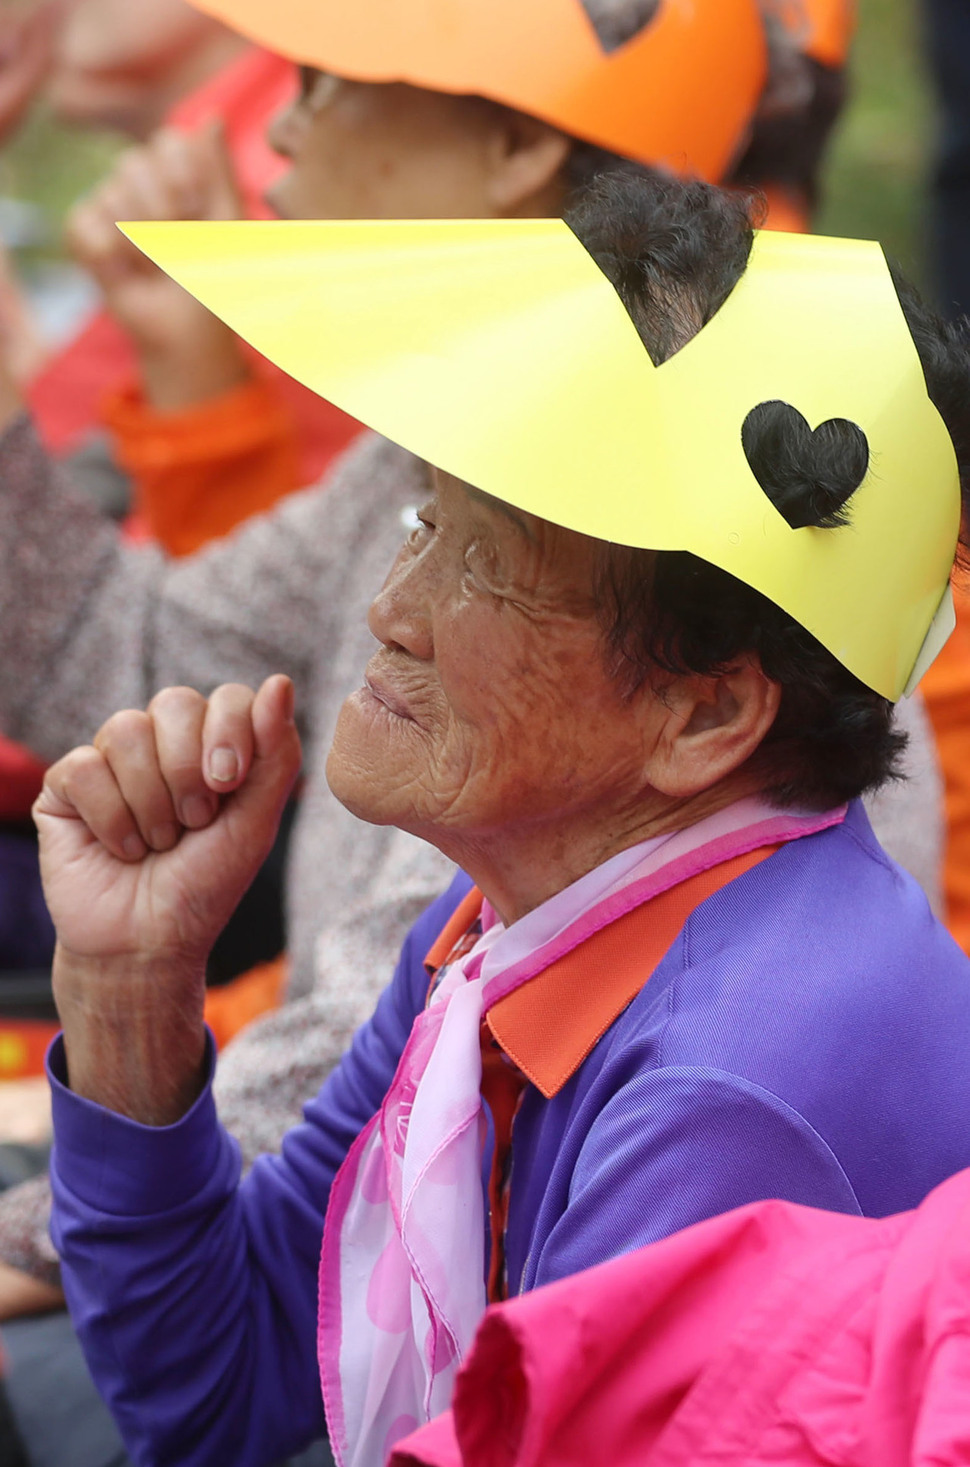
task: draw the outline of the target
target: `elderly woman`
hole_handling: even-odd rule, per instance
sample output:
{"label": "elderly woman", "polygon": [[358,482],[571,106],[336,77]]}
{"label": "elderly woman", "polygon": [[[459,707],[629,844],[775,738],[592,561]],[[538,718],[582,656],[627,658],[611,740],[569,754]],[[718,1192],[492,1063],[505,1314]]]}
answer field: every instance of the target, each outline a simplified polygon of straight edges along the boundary
{"label": "elderly woman", "polygon": [[[468,871],[411,932],[391,986],[295,1132],[240,1185],[237,1149],[216,1121],[201,1003],[205,953],[265,850],[300,761],[289,682],[160,693],[146,713],[123,712],[51,771],[38,807],[47,894],[60,939],[55,980],[65,1037],[53,1050],[55,1231],[70,1305],[93,1371],[138,1461],[270,1463],[322,1429],[317,1350],[332,1441],[342,1463],[379,1463],[396,1439],[445,1404],[456,1365],[490,1296],[524,1292],[753,1198],[774,1196],[869,1216],[909,1206],[970,1159],[970,971],[914,883],[879,850],[855,797],[892,775],[899,752],[890,704],[938,641],[960,513],[956,445],[967,443],[967,351],[906,293],[902,313],[883,264],[783,267],[761,245],[746,277],[752,237],[744,205],[705,186],[626,182],[599,191],[572,223],[588,255],[562,225],[507,226],[474,268],[511,282],[528,362],[514,389],[428,403],[412,381],[431,363],[460,378],[464,337],[493,344],[488,305],[483,329],[414,342],[448,270],[448,248],[430,257],[434,292],[408,296],[406,251],[361,275],[372,291],[335,294],[397,337],[400,378],[381,360],[372,405],[383,426],[439,422],[442,457],[505,463],[510,479],[435,471],[432,491],[370,614],[378,648],[341,715],[327,773],[337,797],[366,820],[397,825],[432,842]],[[695,548],[757,479],[755,535],[731,528],[718,554],[750,579],[682,550],[630,549],[555,521],[596,518],[625,473],[635,488],[621,514],[685,518]],[[764,395],[795,364],[813,401],[832,379],[835,353],[870,365],[879,386],[872,425],[831,419],[813,433],[789,405]],[[608,382],[575,439],[614,448],[612,480],[581,481],[540,418],[572,431],[559,330],[590,345],[589,392]],[[347,355],[359,385],[363,339],[311,329],[311,355]],[[719,438],[721,403],[751,378],[764,399]],[[624,452],[601,436],[624,427],[615,394],[626,394],[634,433]],[[662,432],[643,432],[655,391],[671,392]],[[817,336],[807,361],[799,339],[775,352],[779,326]],[[860,300],[861,346],[842,325],[845,299]],[[825,644],[754,584],[800,606]],[[545,372],[527,409],[515,397],[538,360]],[[914,466],[924,475],[918,523],[910,511]],[[874,616],[853,615],[861,576]],[[571,306],[538,303],[551,280]],[[698,433],[673,432],[674,410]],[[868,477],[869,431],[880,474]],[[703,424],[717,456],[704,463]]]}

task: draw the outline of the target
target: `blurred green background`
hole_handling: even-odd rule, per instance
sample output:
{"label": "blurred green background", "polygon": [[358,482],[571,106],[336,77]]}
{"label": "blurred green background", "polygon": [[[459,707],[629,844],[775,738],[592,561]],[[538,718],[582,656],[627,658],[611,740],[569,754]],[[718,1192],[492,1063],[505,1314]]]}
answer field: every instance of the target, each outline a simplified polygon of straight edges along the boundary
{"label": "blurred green background", "polygon": [[[830,155],[818,228],[826,232],[880,238],[913,277],[925,283],[925,200],[927,161],[932,139],[933,110],[921,57],[917,0],[860,0],[859,28],[854,55],[852,96]],[[105,170],[119,144],[115,138],[65,130],[39,115],[0,157],[0,194],[38,202],[51,219],[55,238],[58,224],[69,204]]]}
{"label": "blurred green background", "polygon": [[816,223],[821,232],[880,239],[911,277],[925,284],[927,197],[927,173],[935,123],[933,103],[923,62],[918,0],[860,0],[858,30],[853,56],[853,91],[829,156],[823,205]]}

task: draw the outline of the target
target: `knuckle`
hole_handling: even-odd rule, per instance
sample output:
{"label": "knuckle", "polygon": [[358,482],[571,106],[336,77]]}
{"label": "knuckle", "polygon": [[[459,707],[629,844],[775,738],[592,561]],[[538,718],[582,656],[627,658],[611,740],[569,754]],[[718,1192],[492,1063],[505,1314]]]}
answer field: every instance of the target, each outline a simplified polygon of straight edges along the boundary
{"label": "knuckle", "polygon": [[93,744],[75,748],[48,773],[50,777],[57,773],[59,783],[69,798],[88,787],[92,781],[100,776],[106,767],[106,762],[102,753]]}
{"label": "knuckle", "polygon": [[253,700],[255,696],[253,689],[242,683],[227,683],[219,686],[215,691],[211,701],[216,704],[222,710],[230,710],[245,709]]}
{"label": "knuckle", "polygon": [[160,690],[151,700],[148,710],[149,714],[167,716],[172,715],[183,716],[196,715],[206,708],[206,699],[197,690],[184,686],[174,686]]}
{"label": "knuckle", "polygon": [[135,710],[122,710],[111,716],[96,734],[94,741],[94,748],[103,753],[110,753],[142,741],[150,734],[150,721],[145,713]]}

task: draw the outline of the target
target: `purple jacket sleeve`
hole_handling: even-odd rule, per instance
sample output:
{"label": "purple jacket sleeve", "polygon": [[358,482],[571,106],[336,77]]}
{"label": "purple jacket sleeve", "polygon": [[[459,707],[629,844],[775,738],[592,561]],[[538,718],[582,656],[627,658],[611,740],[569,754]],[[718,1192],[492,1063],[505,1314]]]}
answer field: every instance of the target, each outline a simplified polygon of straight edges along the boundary
{"label": "purple jacket sleeve", "polygon": [[353,1140],[380,1105],[426,993],[425,953],[469,884],[461,876],[418,922],[404,945],[394,979],[344,1058],[284,1142],[281,1156],[261,1158],[240,1186],[238,1146],[219,1125],[209,1087],[186,1117],[170,1128],[146,1128],[74,1096],[65,1086],[63,1045],[57,1040],[49,1058],[56,1135],[51,1171],[54,1202],[52,1233],[61,1256],[68,1305],[91,1370],[138,1467],[224,1467],[265,1467],[323,1434],[324,1425],[316,1360],[317,1270],[329,1186]]}

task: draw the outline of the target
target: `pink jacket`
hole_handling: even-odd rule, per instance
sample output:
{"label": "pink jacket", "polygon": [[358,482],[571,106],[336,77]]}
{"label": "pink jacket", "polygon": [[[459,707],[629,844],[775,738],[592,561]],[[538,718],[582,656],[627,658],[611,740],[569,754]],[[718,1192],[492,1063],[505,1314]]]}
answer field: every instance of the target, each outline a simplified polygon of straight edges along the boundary
{"label": "pink jacket", "polygon": [[746,1467],[955,1467],[970,1464],[970,1175],[967,1170],[942,1185],[914,1212],[876,1220],[831,1214],[775,1201],[758,1203],[697,1225],[648,1248],[488,1310],[457,1382],[452,1412],[398,1444],[390,1467]]}

